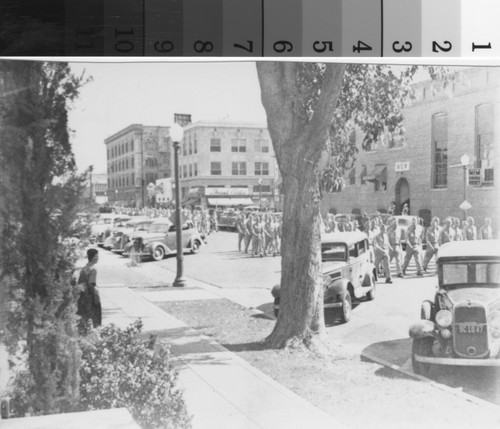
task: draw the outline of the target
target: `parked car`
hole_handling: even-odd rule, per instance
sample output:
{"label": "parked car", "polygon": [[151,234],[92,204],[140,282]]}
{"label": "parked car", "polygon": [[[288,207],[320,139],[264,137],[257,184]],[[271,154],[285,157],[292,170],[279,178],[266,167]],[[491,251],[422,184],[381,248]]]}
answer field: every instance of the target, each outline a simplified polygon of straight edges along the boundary
{"label": "parked car", "polygon": [[219,222],[219,229],[222,230],[236,230],[236,222],[239,216],[240,212],[236,210],[232,209],[228,209],[224,211],[223,211],[220,217]]}
{"label": "parked car", "polygon": [[96,243],[98,246],[102,247],[106,239],[110,234],[112,229],[122,223],[124,223],[132,218],[129,216],[125,216],[113,214],[103,213],[96,220],[91,226],[91,241]]}
{"label": "parked car", "polygon": [[[351,317],[352,303],[353,299],[360,299],[364,297],[368,300],[373,300],[375,296],[377,273],[373,264],[370,260],[367,235],[359,231],[351,232],[337,232],[325,234],[322,238],[321,243],[323,277],[324,293],[324,303],[325,315],[332,310],[340,309],[340,320],[345,323],[349,321]],[[277,317],[280,306],[280,285],[275,285],[271,292],[274,299],[274,312]]]}
{"label": "parked car", "polygon": [[147,230],[149,224],[151,224],[154,220],[146,217],[133,217],[122,226],[118,226],[112,229],[111,233],[104,243],[103,247],[112,251],[116,253],[122,253],[126,244],[129,240],[129,235],[133,234],[135,230],[136,231],[143,231]]}
{"label": "parked car", "polygon": [[441,246],[437,256],[438,287],[433,300],[425,300],[421,306],[421,320],[410,327],[409,336],[413,338],[412,355],[413,371],[418,374],[426,375],[432,365],[489,366],[500,366],[500,240],[452,241]]}
{"label": "parked car", "polygon": [[347,224],[352,222],[356,220],[357,222],[358,220],[358,226],[361,222],[363,216],[356,214],[345,214],[341,213],[334,216],[334,219],[337,224],[337,228],[340,232],[345,231],[350,231],[351,229],[351,225],[346,226],[348,225]]}
{"label": "parked car", "polygon": [[[176,226],[169,219],[163,218],[157,218],[151,223],[147,232],[135,235],[134,240],[129,242],[125,247],[123,255],[128,256],[133,252],[143,257],[150,257],[156,261],[162,260],[165,255],[173,254],[177,252],[176,237]],[[200,247],[203,242],[202,238],[191,221],[186,221],[182,226],[182,242],[183,250],[193,253],[197,253]]]}

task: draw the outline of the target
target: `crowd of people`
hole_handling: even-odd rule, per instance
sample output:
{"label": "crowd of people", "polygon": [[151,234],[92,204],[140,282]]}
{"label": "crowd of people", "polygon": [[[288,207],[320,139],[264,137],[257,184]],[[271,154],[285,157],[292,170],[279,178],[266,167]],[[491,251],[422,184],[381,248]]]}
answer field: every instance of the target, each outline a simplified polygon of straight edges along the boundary
{"label": "crowd of people", "polygon": [[[339,231],[362,231],[367,234],[371,255],[375,265],[385,277],[387,283],[391,283],[391,264],[395,265],[397,277],[405,277],[407,268],[413,259],[416,268],[417,276],[422,276],[427,270],[431,261],[435,257],[440,246],[447,242],[454,241],[484,239],[493,239],[491,218],[485,218],[483,224],[478,228],[472,215],[462,221],[455,217],[447,217],[442,221],[437,217],[432,218],[429,226],[425,228],[423,219],[415,216],[409,226],[399,225],[397,218],[389,214],[377,213],[371,216],[364,214],[360,217],[345,215],[339,222],[333,213],[328,213],[321,221],[321,233],[329,233]],[[282,231],[282,219],[280,213],[266,212],[252,212],[236,211],[237,249],[241,252],[249,253],[254,257],[275,256],[280,254]],[[219,230],[218,223],[221,210],[194,209],[182,208],[183,221],[190,220],[203,237]],[[166,208],[116,208],[114,212],[125,215],[172,218],[173,210]]]}

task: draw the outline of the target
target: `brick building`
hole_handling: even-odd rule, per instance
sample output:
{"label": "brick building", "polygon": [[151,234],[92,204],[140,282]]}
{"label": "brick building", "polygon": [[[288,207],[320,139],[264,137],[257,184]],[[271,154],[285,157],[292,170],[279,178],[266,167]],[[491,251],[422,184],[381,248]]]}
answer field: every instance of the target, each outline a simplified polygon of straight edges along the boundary
{"label": "brick building", "polygon": [[184,205],[188,206],[197,204],[207,207],[235,206],[256,204],[271,207],[275,206],[274,193],[277,184],[278,170],[269,134],[266,126],[253,124],[218,122],[196,122],[186,126],[179,156],[181,195]]}
{"label": "brick building", "polygon": [[142,207],[147,204],[147,184],[155,183],[157,179],[171,177],[172,168],[171,163],[171,146],[169,142],[169,128],[160,126],[147,126],[140,124],[132,124],[109,137],[105,141],[107,152],[107,167],[108,179],[107,190],[109,204],[119,204],[138,207]]}
{"label": "brick building", "polygon": [[[399,212],[405,202],[409,204],[411,214],[419,215],[428,221],[431,216],[438,216],[442,219],[449,215],[462,218],[465,213],[459,206],[466,199],[471,206],[467,214],[475,217],[477,223],[482,223],[484,217],[491,217],[498,232],[499,203],[498,192],[500,188],[498,180],[500,123],[497,119],[500,113],[500,68],[478,68],[457,68],[455,81],[445,89],[441,82],[426,81],[415,84],[416,100],[403,110],[406,136],[397,140],[386,136],[368,152],[360,151],[355,166],[345,177],[345,189],[324,197],[322,204],[323,214],[331,209],[346,213],[385,211],[393,200]],[[470,161],[466,168],[461,165],[462,156],[466,154]],[[356,140],[360,143],[363,136],[356,132]]]}

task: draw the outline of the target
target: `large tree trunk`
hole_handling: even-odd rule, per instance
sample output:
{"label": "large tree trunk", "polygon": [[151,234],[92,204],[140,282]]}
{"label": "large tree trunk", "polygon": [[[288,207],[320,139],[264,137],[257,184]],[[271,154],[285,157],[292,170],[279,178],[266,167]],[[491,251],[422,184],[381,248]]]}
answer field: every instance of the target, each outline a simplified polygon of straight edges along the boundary
{"label": "large tree trunk", "polygon": [[[341,87],[344,65],[336,64],[326,65],[323,73],[317,75],[301,63],[280,63],[260,62],[257,66],[263,105],[267,114],[268,126],[283,181],[284,199],[280,314],[274,329],[266,341],[270,347],[283,348],[295,340],[310,346],[324,335],[323,292],[321,270],[320,227],[319,207],[320,203],[318,162],[327,142],[329,129]],[[319,79],[320,86],[312,91],[306,87],[315,78]],[[307,114],[305,106],[312,106],[312,113]]]}

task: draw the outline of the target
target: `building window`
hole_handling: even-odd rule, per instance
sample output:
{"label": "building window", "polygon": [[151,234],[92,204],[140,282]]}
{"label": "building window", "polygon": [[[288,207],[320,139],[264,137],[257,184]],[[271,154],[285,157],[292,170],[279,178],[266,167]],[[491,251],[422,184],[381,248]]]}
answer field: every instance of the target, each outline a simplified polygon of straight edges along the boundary
{"label": "building window", "polygon": [[185,156],[187,155],[187,146],[186,142],[183,142],[182,147],[182,155]]}
{"label": "building window", "polygon": [[131,143],[131,151],[134,151],[134,140],[132,139],[130,143]]}
{"label": "building window", "polygon": [[212,138],[210,141],[210,151],[213,152],[221,152],[221,140],[218,138]]}
{"label": "building window", "polygon": [[255,175],[269,175],[269,163],[267,162],[255,162]]}
{"label": "building window", "polygon": [[231,151],[234,152],[246,152],[246,140],[244,139],[232,139],[231,142]]}
{"label": "building window", "polygon": [[257,152],[265,153],[269,153],[269,141],[267,140],[261,139],[257,139],[255,140],[254,141],[254,151]]}
{"label": "building window", "polygon": [[433,162],[432,160],[433,173],[432,171],[433,188],[447,188],[447,175],[448,161],[447,146],[448,142],[447,127],[447,113],[439,113],[432,116],[432,154]]}
{"label": "building window", "polygon": [[220,175],[222,174],[221,167],[221,162],[211,162],[210,174],[213,175]]}
{"label": "building window", "polygon": [[349,173],[349,184],[351,185],[355,185],[356,183],[356,169],[354,168],[352,168]]}
{"label": "building window", "polygon": [[232,162],[232,175],[246,175],[246,163],[244,162]]}
{"label": "building window", "polygon": [[186,178],[187,176],[187,165],[184,165],[183,168],[183,177]]}
{"label": "building window", "polygon": [[493,137],[494,133],[493,127],[494,121],[494,115],[493,104],[484,104],[476,106],[475,113],[475,153],[477,161],[475,166],[479,171],[480,178],[482,185],[493,185],[494,165],[494,141]]}
{"label": "building window", "polygon": [[134,157],[132,157],[131,160],[131,166],[133,169],[134,165]]}
{"label": "building window", "polygon": [[194,176],[197,176],[198,175],[198,171],[197,164],[196,162],[194,165]]}
{"label": "building window", "polygon": [[193,173],[192,163],[191,165],[190,163],[189,168],[189,177],[192,177]]}
{"label": "building window", "polygon": [[195,135],[194,142],[194,154],[198,153],[197,152],[197,140]]}
{"label": "building window", "polygon": [[129,167],[129,163],[127,158],[126,160],[126,169],[130,168]]}
{"label": "building window", "polygon": [[134,186],[135,184],[135,174],[133,173],[131,173],[131,185]]}
{"label": "building window", "polygon": [[192,153],[192,144],[191,135],[189,138],[189,155],[193,154]]}

